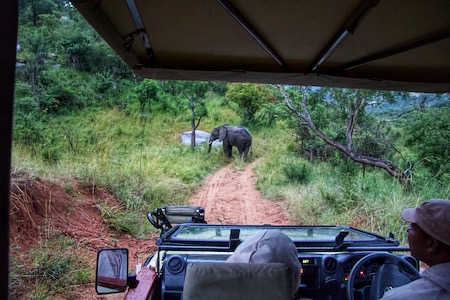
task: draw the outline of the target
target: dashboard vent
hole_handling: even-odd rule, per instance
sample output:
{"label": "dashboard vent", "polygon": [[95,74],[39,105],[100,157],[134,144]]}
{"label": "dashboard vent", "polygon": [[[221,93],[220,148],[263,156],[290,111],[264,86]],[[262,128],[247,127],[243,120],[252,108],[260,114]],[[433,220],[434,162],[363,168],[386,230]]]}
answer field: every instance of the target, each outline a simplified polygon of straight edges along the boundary
{"label": "dashboard vent", "polygon": [[336,271],[338,264],[336,258],[329,256],[328,256],[324,258],[323,263],[324,268],[327,272],[331,273]]}
{"label": "dashboard vent", "polygon": [[167,268],[170,273],[175,274],[179,273],[183,270],[185,266],[185,262],[183,258],[180,256],[176,255],[170,257],[167,262]]}

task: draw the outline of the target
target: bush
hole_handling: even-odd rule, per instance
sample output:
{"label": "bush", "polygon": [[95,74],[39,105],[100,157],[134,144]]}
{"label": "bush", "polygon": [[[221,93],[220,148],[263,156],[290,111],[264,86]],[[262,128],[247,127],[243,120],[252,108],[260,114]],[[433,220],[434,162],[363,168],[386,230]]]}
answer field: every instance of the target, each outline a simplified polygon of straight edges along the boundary
{"label": "bush", "polygon": [[54,68],[43,73],[42,79],[42,84],[45,88],[40,104],[40,110],[53,114],[60,113],[75,109],[80,109],[84,107],[88,101],[93,99],[95,94],[92,89],[91,83],[83,78],[82,74],[68,68]]}
{"label": "bush", "polygon": [[420,161],[434,173],[438,178],[450,175],[450,147],[448,146],[450,139],[450,107],[441,107],[437,109],[431,109],[424,112],[416,112],[406,127],[406,145],[413,149],[417,153],[418,161]]}
{"label": "bush", "polygon": [[288,178],[289,182],[301,184],[306,184],[310,182],[311,180],[311,168],[309,164],[299,161],[293,161],[295,162],[287,163],[283,168],[284,173],[287,178]]}
{"label": "bush", "polygon": [[21,114],[17,113],[14,117],[14,128],[13,132],[14,140],[25,144],[30,146],[35,145],[40,143],[44,140],[45,134],[44,135],[45,125],[40,118],[38,114],[29,113],[27,114]]}

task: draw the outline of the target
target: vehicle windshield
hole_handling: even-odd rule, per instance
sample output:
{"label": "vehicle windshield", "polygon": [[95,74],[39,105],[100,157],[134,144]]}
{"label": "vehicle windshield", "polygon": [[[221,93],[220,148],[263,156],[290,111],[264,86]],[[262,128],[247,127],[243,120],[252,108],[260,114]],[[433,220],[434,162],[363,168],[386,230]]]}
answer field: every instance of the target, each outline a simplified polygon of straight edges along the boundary
{"label": "vehicle windshield", "polygon": [[[315,241],[334,242],[339,233],[344,230],[349,232],[344,241],[372,241],[380,238],[372,234],[351,228],[342,226],[298,226],[292,227],[286,226],[284,227],[267,227],[279,230],[291,238],[294,242]],[[267,228],[259,226],[235,226],[213,225],[192,225],[188,226],[183,226],[170,235],[170,241],[229,241],[231,230],[237,228],[239,229],[239,239],[243,240],[261,230]]]}
{"label": "vehicle windshield", "polygon": [[399,241],[391,237],[386,237],[362,230],[347,226],[333,225],[324,226],[316,225],[305,226],[277,225],[234,225],[214,224],[192,223],[185,223],[174,227],[163,234],[156,242],[160,250],[213,251],[234,251],[237,245],[243,241],[248,237],[263,229],[274,230],[279,230],[291,238],[298,249],[321,249],[325,251],[345,250],[358,251],[370,248],[384,249],[388,251],[398,251],[400,245]]}

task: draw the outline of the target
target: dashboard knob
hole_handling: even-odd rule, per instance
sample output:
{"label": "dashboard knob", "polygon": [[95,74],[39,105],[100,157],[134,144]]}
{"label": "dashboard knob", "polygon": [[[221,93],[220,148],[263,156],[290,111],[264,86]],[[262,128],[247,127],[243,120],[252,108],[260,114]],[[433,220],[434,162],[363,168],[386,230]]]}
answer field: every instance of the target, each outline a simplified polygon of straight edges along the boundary
{"label": "dashboard knob", "polygon": [[325,280],[324,288],[331,294],[333,294],[337,293],[339,289],[339,285],[336,279],[330,277],[326,277]]}

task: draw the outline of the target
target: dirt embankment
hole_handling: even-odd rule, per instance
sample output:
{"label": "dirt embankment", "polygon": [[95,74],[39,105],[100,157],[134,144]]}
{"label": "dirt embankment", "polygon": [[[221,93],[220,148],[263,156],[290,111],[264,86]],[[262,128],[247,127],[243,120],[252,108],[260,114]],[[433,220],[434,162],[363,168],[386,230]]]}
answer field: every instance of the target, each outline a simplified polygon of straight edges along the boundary
{"label": "dirt embankment", "polygon": [[[104,189],[81,186],[77,181],[68,182],[59,184],[28,177],[23,174],[13,174],[12,179],[10,234],[11,251],[10,256],[25,262],[29,251],[41,240],[53,237],[57,235],[65,235],[76,241],[79,251],[78,255],[86,259],[91,267],[95,271],[96,252],[103,247],[125,247],[129,249],[131,266],[136,262],[138,257],[142,261],[155,250],[155,241],[157,234],[145,240],[138,240],[126,234],[119,234],[107,227],[102,218],[100,206],[105,205],[109,207],[120,207],[120,203]],[[206,178],[196,194],[190,200],[190,205],[200,205],[204,207],[206,213],[205,217],[208,223],[231,224],[292,224],[296,223],[279,205],[264,198],[256,188],[256,178],[252,170],[259,161],[254,161],[246,166],[244,170],[236,170],[231,164]],[[100,297],[96,295],[93,283],[76,288],[75,296],[85,299],[96,299],[101,298],[114,299],[118,296]]]}
{"label": "dirt embankment", "polygon": [[89,265],[92,271],[91,283],[73,287],[73,292],[71,297],[61,296],[54,299],[121,299],[116,296],[100,296],[96,294],[93,281],[96,264],[96,256],[99,249],[106,247],[125,247],[129,249],[130,265],[134,264],[139,256],[141,262],[156,249],[155,244],[156,235],[145,240],[138,240],[128,234],[120,234],[108,228],[102,217],[100,206],[113,207],[120,207],[120,203],[109,193],[104,189],[85,187],[74,181],[59,184],[35,178],[31,178],[24,174],[13,174],[11,185],[10,244],[10,262],[15,273],[19,273],[19,280],[13,281],[10,285],[10,293],[11,299],[29,299],[34,294],[33,287],[35,279],[28,283],[28,272],[33,263],[33,255],[29,251],[59,236],[69,236],[75,243],[68,255],[73,256]]}

